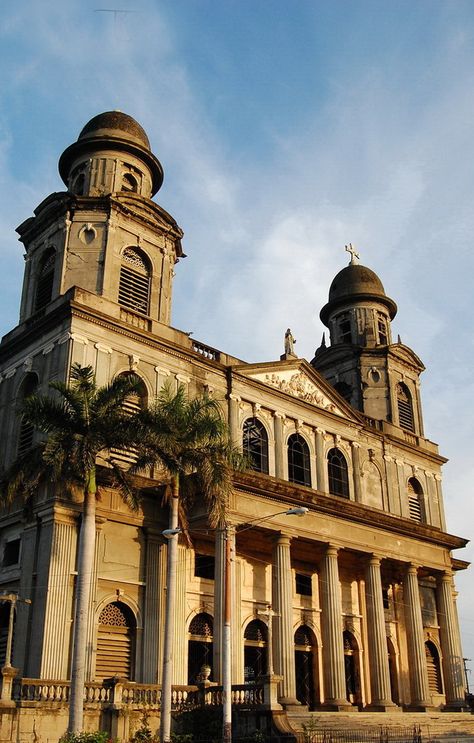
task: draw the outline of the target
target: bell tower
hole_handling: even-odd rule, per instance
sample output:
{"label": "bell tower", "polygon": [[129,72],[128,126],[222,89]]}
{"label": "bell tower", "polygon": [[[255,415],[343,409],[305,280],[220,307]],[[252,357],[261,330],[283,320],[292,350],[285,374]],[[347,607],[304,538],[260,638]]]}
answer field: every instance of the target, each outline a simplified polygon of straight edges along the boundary
{"label": "bell tower", "polygon": [[17,230],[26,250],[26,265],[20,315],[20,323],[44,311],[48,304],[74,286],[120,305],[124,321],[143,327],[148,318],[166,324],[170,323],[172,282],[175,264],[183,254],[181,246],[182,231],[172,217],[152,200],[163,183],[163,169],[157,157],[153,154],[145,130],[131,117],[117,110],[97,115],[86,124],[76,141],[64,151],[59,161],[59,171],[68,191],[50,194]]}
{"label": "bell tower", "polygon": [[419,390],[419,377],[424,368],[422,362],[411,349],[403,345],[399,339],[397,343],[392,342],[391,322],[395,317],[397,309],[395,302],[386,295],[382,282],[372,270],[360,264],[358,255],[350,244],[345,250],[351,254],[350,263],[336,275],[330,286],[328,302],[320,311],[320,319],[329,328],[330,344],[327,348],[324,338],[311,363],[351,405],[372,419],[387,421],[415,434],[423,435],[423,428]]}

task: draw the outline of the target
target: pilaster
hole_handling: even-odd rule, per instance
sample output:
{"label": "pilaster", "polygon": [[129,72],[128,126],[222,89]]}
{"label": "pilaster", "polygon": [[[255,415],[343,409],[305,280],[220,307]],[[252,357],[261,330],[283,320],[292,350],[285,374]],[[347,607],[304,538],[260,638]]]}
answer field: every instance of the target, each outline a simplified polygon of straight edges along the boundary
{"label": "pilaster", "polygon": [[284,416],[276,411],[273,415],[274,421],[275,452],[275,476],[283,480],[285,476],[284,461],[283,432],[283,424]]}
{"label": "pilaster", "polygon": [[164,615],[164,587],[166,580],[166,548],[160,533],[147,528],[146,535],[146,564],[145,571],[146,581],[144,611],[143,660],[143,683],[153,684],[158,683],[158,672],[162,664],[162,656],[159,651],[161,645],[160,641]]}

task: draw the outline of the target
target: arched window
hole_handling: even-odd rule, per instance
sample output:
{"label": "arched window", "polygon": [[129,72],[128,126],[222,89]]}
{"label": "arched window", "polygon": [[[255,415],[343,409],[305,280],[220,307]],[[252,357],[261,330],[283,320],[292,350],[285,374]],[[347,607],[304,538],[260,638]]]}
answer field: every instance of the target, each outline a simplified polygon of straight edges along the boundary
{"label": "arched window", "polygon": [[413,520],[421,523],[425,521],[423,497],[423,490],[419,482],[416,478],[410,478],[408,482],[408,499],[409,517]]}
{"label": "arched window", "polygon": [[137,181],[135,177],[129,173],[125,173],[122,178],[122,185],[121,190],[124,191],[136,193],[138,192],[138,185]]}
{"label": "arched window", "polygon": [[358,648],[356,640],[353,634],[347,630],[343,632],[343,641],[345,668],[346,686],[346,697],[350,704],[357,706],[361,700],[360,680],[359,657]]}
{"label": "arched window", "polygon": [[246,419],[243,425],[243,453],[247,456],[251,469],[263,473],[268,474],[268,436],[265,428],[261,421],[254,417]]}
{"label": "arched window", "polygon": [[147,315],[149,311],[150,281],[151,275],[148,261],[142,253],[138,249],[129,247],[123,251],[119,282],[118,301],[122,306]]}
{"label": "arched window", "polygon": [[329,490],[331,494],[346,498],[349,498],[349,490],[348,471],[346,459],[340,450],[336,448],[332,448],[328,453],[328,468]]}
{"label": "arched window", "polygon": [[251,683],[256,681],[264,675],[268,673],[268,629],[262,620],[253,620],[247,626],[244,633],[244,677],[245,683]]}
{"label": "arched window", "polygon": [[39,267],[37,277],[34,311],[37,311],[43,308],[51,301],[53,289],[55,264],[56,254],[54,249],[48,249],[43,255],[39,263]]}
{"label": "arched window", "polygon": [[305,625],[301,625],[295,632],[294,636],[295,654],[296,688],[296,696],[298,701],[310,708],[314,708],[316,701],[315,697],[314,678],[314,671],[316,651],[316,642],[314,634],[310,628]]}
{"label": "arched window", "polygon": [[[17,448],[17,456],[22,456],[32,447],[34,435],[34,426],[22,417],[19,426]],[[25,399],[35,393],[38,385],[38,380],[36,374],[32,373],[28,373],[22,383],[18,397],[20,405],[24,402]]]}
{"label": "arched window", "polygon": [[128,679],[133,679],[134,673],[134,664],[136,629],[136,622],[134,614],[126,604],[117,601],[107,604],[99,615],[97,644],[96,667],[96,680],[101,680],[115,676],[121,676]]}
{"label": "arched window", "polygon": [[85,194],[85,173],[79,173],[74,181],[72,190],[74,194],[81,196]]}
{"label": "arched window", "polygon": [[[212,668],[213,652],[213,619],[209,614],[202,612],[194,617],[190,623],[189,628],[188,653],[188,684],[196,684],[201,674],[202,666],[208,666]],[[209,677],[212,680],[212,671]]]}
{"label": "arched window", "polygon": [[434,694],[443,694],[443,689],[439,654],[437,649],[433,642],[427,641],[425,644],[425,649],[429,686],[430,692]]}
{"label": "arched window", "polygon": [[400,427],[413,432],[415,431],[412,398],[407,386],[403,383],[399,383],[397,386],[397,402],[399,422]]}
{"label": "arched window", "polygon": [[288,440],[288,473],[289,481],[294,483],[311,486],[310,457],[309,448],[304,438],[300,434],[296,433],[290,436]]}

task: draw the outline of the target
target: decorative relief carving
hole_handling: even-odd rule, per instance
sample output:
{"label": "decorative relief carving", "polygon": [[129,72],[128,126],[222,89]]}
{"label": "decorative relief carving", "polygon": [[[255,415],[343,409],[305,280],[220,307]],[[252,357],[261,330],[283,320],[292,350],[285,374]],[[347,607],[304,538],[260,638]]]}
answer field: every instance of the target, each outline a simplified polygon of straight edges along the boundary
{"label": "decorative relief carving", "polygon": [[303,372],[294,372],[289,379],[275,373],[265,374],[262,381],[281,390],[286,393],[335,413],[342,414],[340,410],[310,381]]}

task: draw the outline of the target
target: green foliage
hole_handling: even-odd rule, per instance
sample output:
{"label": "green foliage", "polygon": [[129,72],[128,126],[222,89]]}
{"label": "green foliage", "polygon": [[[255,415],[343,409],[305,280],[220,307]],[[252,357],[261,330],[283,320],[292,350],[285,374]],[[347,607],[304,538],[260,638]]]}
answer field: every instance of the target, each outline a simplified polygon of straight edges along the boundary
{"label": "green foliage", "polygon": [[315,740],[315,736],[319,729],[318,724],[314,717],[310,717],[308,724],[302,723],[303,731],[303,737],[304,743],[311,743]]}
{"label": "green foliage", "polygon": [[222,711],[209,707],[205,707],[183,712],[175,717],[176,728],[172,738],[173,743],[193,743],[194,740],[202,740],[203,731],[205,731],[208,743],[218,743],[222,738]]}
{"label": "green foliage", "polygon": [[243,468],[244,460],[240,452],[232,444],[229,429],[218,401],[205,394],[189,399],[182,384],[176,392],[171,385],[164,384],[156,404],[139,415],[146,444],[140,446],[134,471],[145,469],[151,465],[158,465],[167,471],[172,481],[173,491],[167,493],[168,499],[172,494],[179,497],[180,521],[183,528],[187,526],[187,516],[196,502],[206,502],[211,524],[215,526],[224,516],[228,497],[233,487],[233,470]]}
{"label": "green foliage", "polygon": [[9,503],[18,495],[28,500],[34,493],[41,482],[61,482],[62,493],[66,484],[71,493],[76,489],[91,493],[96,493],[96,461],[99,454],[107,463],[126,502],[133,508],[137,504],[125,472],[114,459],[113,450],[130,447],[139,443],[137,439],[141,431],[134,423],[133,418],[123,407],[127,397],[138,392],[140,381],[136,375],[122,375],[113,380],[110,384],[100,387],[96,385],[93,368],[72,364],[70,384],[59,381],[52,382],[49,386],[54,394],[45,395],[33,394],[24,401],[21,411],[22,419],[47,436],[46,439],[18,458],[2,479],[3,499]]}
{"label": "green foliage", "polygon": [[130,739],[130,743],[158,743],[159,739],[159,735],[158,732],[154,735],[149,725],[149,720],[150,714],[148,710],[144,709],[141,718],[140,727],[138,728]]}
{"label": "green foliage", "polygon": [[102,731],[96,731],[94,732],[67,733],[61,737],[59,743],[114,743],[108,732]]}

